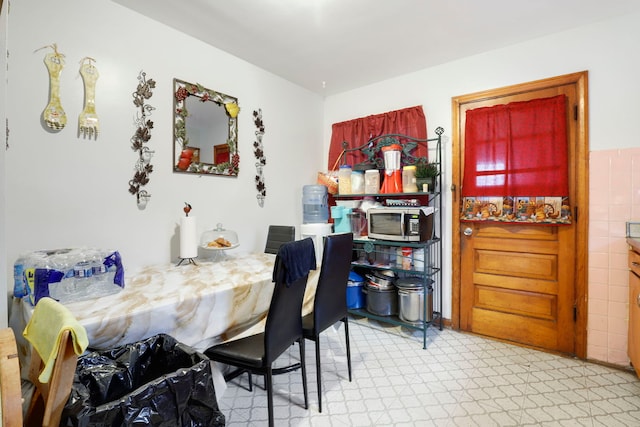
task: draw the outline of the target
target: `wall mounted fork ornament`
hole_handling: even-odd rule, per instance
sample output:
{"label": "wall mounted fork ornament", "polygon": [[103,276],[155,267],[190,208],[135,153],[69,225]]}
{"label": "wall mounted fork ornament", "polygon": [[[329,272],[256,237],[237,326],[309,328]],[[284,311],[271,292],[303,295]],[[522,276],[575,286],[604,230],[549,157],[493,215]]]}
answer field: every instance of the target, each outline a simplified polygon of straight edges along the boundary
{"label": "wall mounted fork ornament", "polygon": [[84,107],[78,118],[78,134],[90,139],[92,138],[97,139],[99,131],[99,120],[95,108],[95,90],[96,82],[99,76],[97,68],[92,64],[93,58],[86,57],[81,60],[80,73],[83,79],[85,96]]}

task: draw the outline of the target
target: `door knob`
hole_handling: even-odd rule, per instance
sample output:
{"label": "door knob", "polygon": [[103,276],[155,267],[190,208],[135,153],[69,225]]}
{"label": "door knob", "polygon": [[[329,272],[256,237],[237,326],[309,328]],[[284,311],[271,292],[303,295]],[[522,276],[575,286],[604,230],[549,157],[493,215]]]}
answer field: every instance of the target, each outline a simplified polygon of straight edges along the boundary
{"label": "door knob", "polygon": [[468,227],[466,227],[463,232],[464,235],[467,236],[471,236],[473,231],[472,228]]}

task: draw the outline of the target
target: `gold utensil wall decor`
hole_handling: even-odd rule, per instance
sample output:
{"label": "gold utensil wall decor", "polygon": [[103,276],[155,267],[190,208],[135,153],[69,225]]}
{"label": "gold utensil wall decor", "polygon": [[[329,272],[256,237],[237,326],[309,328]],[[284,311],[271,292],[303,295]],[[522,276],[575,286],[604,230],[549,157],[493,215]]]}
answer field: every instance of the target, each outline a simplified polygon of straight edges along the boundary
{"label": "gold utensil wall decor", "polygon": [[58,52],[56,43],[49,46],[55,52],[51,52],[46,55],[44,61],[49,73],[50,83],[50,92],[49,101],[43,113],[43,121],[48,127],[54,130],[61,130],[66,126],[67,120],[66,114],[61,104],[60,97],[60,85],[59,80],[61,72],[64,66],[64,55]]}
{"label": "gold utensil wall decor", "polygon": [[99,76],[98,70],[93,64],[94,58],[86,57],[81,60],[80,73],[83,79],[85,96],[84,101],[84,107],[78,118],[78,134],[90,139],[92,138],[97,139],[99,131],[99,120],[95,108],[95,90],[96,82]]}

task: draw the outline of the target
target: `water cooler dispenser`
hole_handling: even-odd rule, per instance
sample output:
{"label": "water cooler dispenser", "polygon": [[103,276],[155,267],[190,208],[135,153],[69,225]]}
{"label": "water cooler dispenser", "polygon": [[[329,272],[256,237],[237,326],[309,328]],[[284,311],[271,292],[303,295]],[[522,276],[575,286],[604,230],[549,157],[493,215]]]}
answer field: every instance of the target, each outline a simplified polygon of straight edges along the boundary
{"label": "water cooler dispenser", "polygon": [[331,234],[332,230],[332,224],[328,223],[329,215],[328,198],[327,187],[323,185],[305,185],[303,188],[303,223],[300,230],[302,239],[309,237],[313,239],[315,250],[317,263],[320,264],[323,254],[324,236]]}

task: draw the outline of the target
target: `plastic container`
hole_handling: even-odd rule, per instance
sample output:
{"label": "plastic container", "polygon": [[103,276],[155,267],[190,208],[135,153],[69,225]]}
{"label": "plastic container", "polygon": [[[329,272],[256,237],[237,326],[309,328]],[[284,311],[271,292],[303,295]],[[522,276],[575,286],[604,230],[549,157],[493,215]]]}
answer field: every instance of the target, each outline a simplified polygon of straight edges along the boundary
{"label": "plastic container", "polygon": [[365,171],[365,185],[364,192],[367,194],[377,194],[380,189],[380,172],[376,169],[374,169]]}
{"label": "plastic container", "polygon": [[303,223],[324,223],[328,222],[329,215],[328,198],[327,187],[323,185],[305,185],[303,188]]}
{"label": "plastic container", "polygon": [[364,283],[364,279],[358,274],[352,271],[349,274],[349,278],[347,284],[346,296],[347,300],[347,307],[350,309],[357,309],[365,307],[365,295],[363,292]]}
{"label": "plastic container", "polygon": [[401,263],[402,269],[406,270],[410,270],[412,266],[413,256],[413,251],[411,247],[402,247],[401,251],[402,255],[402,261]]}
{"label": "plastic container", "polygon": [[20,256],[14,263],[14,288],[13,295],[18,298],[21,298],[29,294],[28,293],[26,279],[24,275],[26,259]]}
{"label": "plastic container", "polygon": [[351,194],[364,194],[364,184],[365,186],[364,177],[364,171],[352,171],[351,176]]}
{"label": "plastic container", "polygon": [[343,165],[339,167],[338,178],[338,190],[339,194],[344,195],[351,194],[351,178],[352,170],[350,165]]}
{"label": "plastic container", "polygon": [[416,166],[414,165],[403,166],[402,174],[403,192],[406,193],[411,193],[418,192],[418,187],[417,187],[415,174],[416,170]]}

